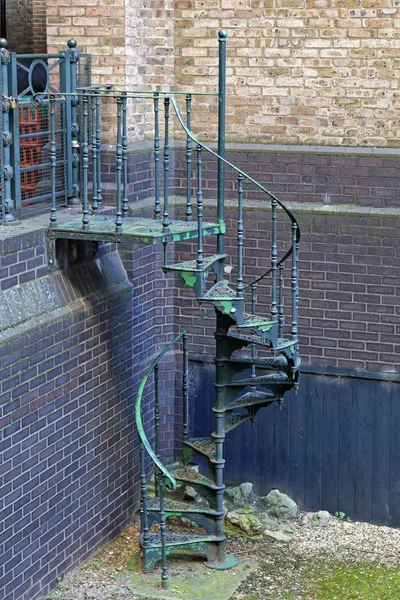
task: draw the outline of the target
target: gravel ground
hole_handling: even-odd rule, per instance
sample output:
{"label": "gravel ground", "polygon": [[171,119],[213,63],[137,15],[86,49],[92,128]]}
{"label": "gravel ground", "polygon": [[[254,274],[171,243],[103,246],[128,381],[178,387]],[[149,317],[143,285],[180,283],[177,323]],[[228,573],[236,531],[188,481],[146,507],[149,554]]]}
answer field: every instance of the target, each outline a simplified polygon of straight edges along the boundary
{"label": "gravel ground", "polygon": [[[389,569],[400,570],[400,530],[356,522],[349,522],[333,517],[325,528],[302,524],[301,518],[290,524],[296,531],[290,543],[277,542],[261,539],[257,540],[235,535],[228,536],[227,551],[238,557],[252,557],[257,559],[259,566],[242,584],[232,598],[236,600],[319,600],[323,598],[379,600],[397,600],[400,596],[400,588],[391,589],[383,595],[375,595],[372,582],[366,595],[362,592],[348,594],[344,590],[337,595],[317,595],[308,588],[308,583],[321,577],[321,568],[327,570],[332,565],[368,566],[369,570]],[[87,563],[68,574],[53,593],[46,596],[45,600],[138,600],[124,585],[130,575],[125,571],[126,563],[138,550],[138,525],[134,524],[99,552]]]}

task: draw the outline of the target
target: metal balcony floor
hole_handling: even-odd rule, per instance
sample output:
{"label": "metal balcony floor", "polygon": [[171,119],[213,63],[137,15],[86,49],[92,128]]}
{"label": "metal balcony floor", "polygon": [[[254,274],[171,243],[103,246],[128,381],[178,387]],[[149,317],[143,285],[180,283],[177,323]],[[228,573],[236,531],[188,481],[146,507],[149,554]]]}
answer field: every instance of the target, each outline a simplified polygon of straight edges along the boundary
{"label": "metal balcony floor", "polygon": [[[168,228],[163,228],[162,221],[150,218],[134,217],[124,217],[121,230],[116,232],[115,221],[115,216],[90,215],[88,229],[83,229],[81,216],[72,220],[60,223],[49,229],[49,238],[75,239],[121,243],[139,243],[151,245],[167,242],[174,242],[197,238],[198,236],[197,221],[185,221],[171,220]],[[221,227],[216,223],[204,222],[203,227],[204,236],[221,233]]]}

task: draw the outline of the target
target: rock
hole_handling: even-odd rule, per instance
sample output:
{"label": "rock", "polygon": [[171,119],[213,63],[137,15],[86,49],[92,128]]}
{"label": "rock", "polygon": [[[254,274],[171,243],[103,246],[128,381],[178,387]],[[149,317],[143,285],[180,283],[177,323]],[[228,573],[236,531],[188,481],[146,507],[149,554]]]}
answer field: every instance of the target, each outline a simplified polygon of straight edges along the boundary
{"label": "rock", "polygon": [[297,517],[299,509],[295,501],[285,494],[282,493],[278,490],[272,490],[267,496],[260,499],[260,502],[267,512],[269,516],[275,517],[279,519],[292,519]]}
{"label": "rock", "polygon": [[264,537],[278,541],[286,542],[290,541],[294,533],[292,529],[287,527],[286,529],[282,528],[277,529],[279,530],[272,530],[268,529],[264,530],[263,535]]}
{"label": "rock", "polygon": [[315,512],[310,512],[306,513],[303,517],[303,524],[308,525],[319,527],[326,527],[330,521],[332,517],[328,511],[321,511]]}
{"label": "rock", "polygon": [[239,509],[235,511],[231,511],[227,513],[226,517],[226,521],[233,526],[238,528],[248,535],[258,535],[262,532],[263,528],[263,524],[259,517],[254,514],[253,510],[249,507],[248,509]]}
{"label": "rock", "polygon": [[225,491],[225,499],[228,505],[234,508],[241,508],[251,502],[253,487],[252,483],[247,482],[240,485],[236,487],[227,488]]}
{"label": "rock", "polygon": [[186,501],[187,500],[195,502],[199,504],[203,504],[206,502],[204,498],[192,487],[187,485],[184,489],[183,499]]}

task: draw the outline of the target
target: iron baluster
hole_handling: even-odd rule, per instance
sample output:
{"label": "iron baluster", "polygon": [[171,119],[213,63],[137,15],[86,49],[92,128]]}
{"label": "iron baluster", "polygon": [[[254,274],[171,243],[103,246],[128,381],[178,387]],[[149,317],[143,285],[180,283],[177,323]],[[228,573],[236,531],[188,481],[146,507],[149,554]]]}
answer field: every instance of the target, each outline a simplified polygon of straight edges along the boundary
{"label": "iron baluster", "polygon": [[98,209],[102,208],[102,194],[101,171],[101,109],[101,102],[100,91],[98,91],[96,95],[96,136],[97,158],[97,183],[95,180],[93,185],[97,185],[97,195]]}
{"label": "iron baluster", "polygon": [[160,456],[160,416],[159,393],[159,367],[157,364],[154,368],[155,399],[154,416],[155,423],[156,445],[156,455],[158,459]]}
{"label": "iron baluster", "polygon": [[122,173],[123,187],[122,210],[122,216],[124,217],[128,216],[128,169],[127,171],[128,163],[128,152],[127,129],[127,96],[125,92],[122,96]]}
{"label": "iron baluster", "polygon": [[88,117],[89,113],[88,106],[88,96],[84,94],[83,99],[83,142],[82,155],[83,177],[83,201],[82,224],[82,230],[89,230],[89,217],[88,194],[88,180],[89,158],[88,131]]}
{"label": "iron baluster", "polygon": [[[226,46],[227,30],[221,30],[218,32],[219,42],[219,70],[218,109],[218,155],[222,158],[218,158],[218,180],[217,184],[218,188],[217,199],[218,206],[217,211],[218,224],[222,225],[224,221],[225,173],[225,164],[223,160],[225,157],[225,135],[226,91]],[[217,254],[224,254],[224,233],[219,233],[217,239]]]}
{"label": "iron baluster", "polygon": [[293,249],[292,258],[291,287],[292,287],[292,324],[291,331],[292,339],[297,341],[297,335],[298,331],[297,326],[297,302],[298,288],[297,265],[297,225],[294,221],[292,224],[292,251]]}
{"label": "iron baluster", "polygon": [[183,375],[182,384],[183,406],[183,441],[187,441],[188,437],[188,403],[189,399],[188,390],[188,369],[189,367],[188,358],[187,335],[186,332],[183,336]]}
{"label": "iron baluster", "polygon": [[96,98],[94,94],[91,94],[91,134],[92,154],[93,176],[92,201],[92,212],[95,213],[98,211],[97,182],[97,148],[96,125]]}
{"label": "iron baluster", "polygon": [[278,338],[283,338],[284,315],[284,299],[283,295],[284,285],[284,265],[282,262],[279,266],[279,298],[278,321]]}
{"label": "iron baluster", "polygon": [[159,163],[160,159],[160,150],[159,127],[159,94],[155,93],[153,97],[154,115],[154,158],[155,180],[155,194],[154,219],[160,219],[161,212],[160,201],[160,179],[159,181],[160,173],[159,175],[160,165]]}
{"label": "iron baluster", "polygon": [[[191,186],[192,164],[192,141],[189,135],[187,135],[186,144],[186,152],[187,174],[187,191],[186,216],[186,221],[191,221],[193,212],[192,208],[191,195]],[[187,124],[187,128],[190,132],[191,126],[191,100],[192,98],[190,94],[186,94],[186,106]]]}
{"label": "iron baluster", "polygon": [[55,107],[56,99],[53,95],[49,97],[50,109],[50,154],[51,176],[51,204],[50,227],[51,229],[57,225],[56,198],[56,154],[55,121]]}
{"label": "iron baluster", "polygon": [[164,114],[165,128],[164,151],[164,207],[162,225],[166,228],[170,225],[169,216],[169,206],[168,208],[169,198],[168,196],[169,192],[169,164],[170,160],[169,147],[169,105],[170,101],[169,97],[165,97],[164,102]]}
{"label": "iron baluster", "polygon": [[[297,282],[296,305],[296,312],[297,318],[298,320],[299,300],[299,244],[296,240],[296,262]],[[297,236],[297,232],[296,231],[296,236]],[[296,238],[297,241],[297,237]]]}
{"label": "iron baluster", "polygon": [[0,52],[2,75],[2,101],[3,105],[2,116],[2,147],[3,151],[2,162],[2,220],[3,224],[14,222],[16,220],[11,211],[15,208],[12,198],[12,179],[14,175],[13,169],[11,165],[11,147],[12,139],[10,129],[10,116],[9,112],[11,107],[9,99],[8,80],[8,65],[10,61],[10,53],[7,49],[7,42],[3,37],[0,41]]}
{"label": "iron baluster", "polygon": [[240,172],[238,175],[238,212],[237,235],[238,257],[238,264],[237,287],[237,298],[244,298],[243,272],[243,242],[244,238],[243,215],[243,176]]}
{"label": "iron baluster", "polygon": [[200,145],[197,145],[197,210],[198,232],[198,243],[197,258],[196,260],[197,264],[197,268],[202,268],[204,262],[203,245],[203,206],[202,183],[202,149]]}
{"label": "iron baluster", "polygon": [[140,462],[141,484],[141,531],[143,538],[143,545],[145,548],[148,547],[149,541],[148,512],[147,505],[147,483],[145,469],[145,461],[144,446],[142,441],[140,439]]}
{"label": "iron baluster", "polygon": [[117,196],[116,201],[116,215],[115,226],[116,232],[122,232],[122,208],[121,195],[122,173],[122,98],[118,97],[116,101],[117,103],[117,132],[116,155],[117,188],[116,192]]}
{"label": "iron baluster", "polygon": [[[76,50],[77,42],[72,39],[67,42],[69,50],[67,54],[69,59],[70,69],[70,75],[69,79],[70,83],[70,89],[68,91],[73,94],[70,99],[71,129],[71,146],[72,168],[72,196],[68,198],[68,205],[79,205],[81,202],[79,197],[80,193],[79,186],[79,134],[78,113],[77,109],[79,102],[79,98],[76,94],[77,66],[79,58],[79,52]],[[70,135],[68,131],[66,135]]]}
{"label": "iron baluster", "polygon": [[162,474],[160,474],[159,487],[160,517],[161,550],[162,552],[162,577],[161,575],[162,587],[163,589],[167,589],[169,584],[168,577],[167,557],[166,544],[166,520],[164,503],[165,485],[166,485]]}
{"label": "iron baluster", "polygon": [[[252,282],[251,287],[251,297],[252,315],[256,315],[256,290],[257,284]],[[251,345],[251,358],[255,361],[256,355],[256,346],[253,342]],[[251,377],[253,380],[256,376],[256,367],[254,361],[251,365]],[[253,392],[256,390],[256,385],[252,385],[249,390]]]}
{"label": "iron baluster", "polygon": [[272,216],[272,235],[271,258],[271,279],[272,277],[271,286],[271,315],[273,320],[277,321],[278,310],[277,305],[277,202],[274,197],[271,202]]}

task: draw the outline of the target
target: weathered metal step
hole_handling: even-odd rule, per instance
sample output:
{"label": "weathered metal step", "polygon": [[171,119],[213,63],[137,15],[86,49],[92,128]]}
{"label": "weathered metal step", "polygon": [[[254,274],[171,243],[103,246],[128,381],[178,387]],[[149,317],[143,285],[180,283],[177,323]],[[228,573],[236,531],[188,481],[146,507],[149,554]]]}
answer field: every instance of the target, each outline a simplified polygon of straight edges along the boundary
{"label": "weathered metal step", "polygon": [[278,356],[262,357],[254,357],[248,356],[238,357],[234,357],[226,359],[221,359],[227,363],[234,363],[244,365],[254,365],[259,368],[266,367],[282,367],[288,365],[286,357],[282,355],[276,355]]}
{"label": "weathered metal step", "polygon": [[171,473],[176,480],[186,483],[189,485],[201,486],[210,490],[215,491],[220,489],[212,480],[188,466],[181,465],[171,470]]}
{"label": "weathered metal step", "polygon": [[[267,347],[272,348],[272,345],[270,340],[262,338],[262,337],[256,334],[252,334],[229,332],[226,337],[236,341],[239,349],[239,347],[244,347],[250,344],[262,345]],[[290,349],[292,346],[295,350],[298,341],[282,338],[278,338],[277,344],[273,349],[278,352],[284,349]]]}
{"label": "weathered metal step", "polygon": [[249,314],[245,313],[243,316],[243,322],[237,325],[238,329],[246,329],[257,330],[264,333],[270,330],[273,326],[278,324],[275,321],[266,317],[262,317],[257,315]]}
{"label": "weathered metal step", "polygon": [[196,259],[168,265],[163,266],[163,270],[166,272],[169,271],[174,271],[192,273],[201,273],[207,270],[212,267],[215,263],[219,262],[228,256],[225,254],[217,254],[209,257],[205,257],[201,267],[199,267]]}
{"label": "weathered metal step", "polygon": [[242,423],[248,420],[253,417],[252,416],[248,414],[246,415],[231,415],[228,419],[225,425],[224,429],[225,433],[231,431],[237,427]]}
{"label": "weathered metal step", "polygon": [[236,291],[229,287],[228,281],[224,280],[218,282],[211,287],[198,301],[214,301],[218,302],[223,301],[230,301],[237,298]]}
{"label": "weathered metal step", "polygon": [[[193,514],[206,515],[211,517],[215,517],[219,516],[218,511],[212,509],[194,505],[193,503],[166,499],[164,501],[164,511],[167,517],[172,515],[177,516],[185,516],[185,514]],[[149,511],[160,512],[160,499],[157,497],[147,499],[147,507]]]}
{"label": "weathered metal step", "polygon": [[231,402],[227,408],[228,410],[239,408],[244,408],[252,406],[261,406],[270,404],[276,400],[276,396],[271,393],[256,391],[253,392],[249,391],[232,402]]}
{"label": "weathered metal step", "polygon": [[[184,447],[184,456],[188,458],[193,455],[193,453],[199,454],[206,457],[210,462],[215,462],[216,456],[216,448],[215,441],[211,438],[195,438],[183,442]],[[186,447],[189,452],[185,452]],[[189,451],[192,450],[192,452]]]}
{"label": "weathered metal step", "polygon": [[249,377],[231,382],[224,385],[227,387],[232,387],[230,388],[238,387],[242,387],[250,385],[257,385],[280,384],[292,384],[292,382],[286,373],[279,371],[274,372],[266,374],[252,378],[253,377]]}

